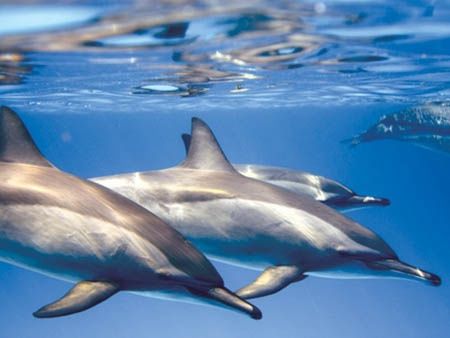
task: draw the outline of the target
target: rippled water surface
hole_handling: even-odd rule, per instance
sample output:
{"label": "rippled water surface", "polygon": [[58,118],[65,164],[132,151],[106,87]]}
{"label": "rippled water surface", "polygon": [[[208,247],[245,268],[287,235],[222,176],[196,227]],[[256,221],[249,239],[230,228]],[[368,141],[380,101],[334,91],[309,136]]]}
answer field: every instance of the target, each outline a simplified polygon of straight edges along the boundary
{"label": "rippled water surface", "polygon": [[227,2],[223,4],[176,1],[149,6],[138,2],[109,4],[102,2],[58,5],[34,4],[29,7],[14,5],[1,5],[0,50],[0,89],[4,102],[18,106],[41,106],[45,101],[45,108],[33,107],[46,112],[61,110],[80,112],[90,109],[109,111],[113,102],[116,112],[140,111],[152,109],[184,109],[194,107],[198,110],[207,110],[219,105],[223,108],[260,107],[269,103],[274,107],[295,107],[313,104],[354,104],[374,102],[415,103],[427,100],[440,100],[448,94],[450,30],[449,19],[450,5],[444,1],[405,1],[393,3],[389,1],[261,2]]}
{"label": "rippled water surface", "polygon": [[[450,102],[450,2],[437,0],[389,1],[385,0],[285,1],[58,1],[0,1],[0,105],[8,105],[20,114],[43,154],[59,168],[84,178],[171,167],[185,158],[180,135],[190,130],[190,118],[198,115],[210,124],[229,159],[236,163],[273,165],[306,171],[342,182],[359,193],[390,198],[390,206],[353,211],[346,214],[381,235],[404,260],[438,274],[444,282],[437,288],[401,280],[332,280],[310,277],[272,296],[254,300],[264,313],[263,321],[254,321],[229,311],[120,294],[84,313],[55,320],[36,320],[30,313],[65,294],[69,284],[3,263],[0,267],[0,337],[15,337],[130,337],[219,338],[242,337],[279,338],[352,337],[447,338],[450,326],[450,245],[450,197]],[[256,272],[216,263],[229,288],[238,289],[256,277]]]}

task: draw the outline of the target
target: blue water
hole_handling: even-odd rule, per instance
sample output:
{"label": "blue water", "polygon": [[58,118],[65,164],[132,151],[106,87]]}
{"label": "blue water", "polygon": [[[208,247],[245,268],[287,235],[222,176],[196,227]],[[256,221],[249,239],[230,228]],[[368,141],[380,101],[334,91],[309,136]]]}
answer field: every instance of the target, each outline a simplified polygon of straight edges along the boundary
{"label": "blue water", "polygon": [[[232,2],[218,7],[202,1],[147,5],[140,1],[111,3],[97,1],[44,6],[33,0],[33,7],[0,6],[0,17],[15,18],[0,26],[0,103],[18,111],[45,156],[60,169],[85,178],[125,172],[165,168],[182,161],[185,152],[179,134],[189,131],[191,116],[199,116],[210,124],[229,159],[236,163],[259,163],[300,169],[336,179],[360,193],[389,197],[391,206],[353,211],[347,215],[380,234],[396,251],[401,259],[440,275],[444,283],[438,288],[403,280],[338,280],[309,278],[274,295],[252,301],[265,313],[262,321],[254,321],[233,312],[181,303],[169,302],[121,293],[86,312],[60,319],[37,320],[30,313],[65,294],[70,284],[2,263],[0,267],[0,337],[225,337],[448,337],[450,325],[450,265],[449,226],[450,156],[408,143],[385,139],[352,148],[340,142],[374,125],[381,116],[432,101],[447,101],[450,88],[450,3],[443,1],[373,1],[290,2],[277,4]],[[255,272],[221,264],[215,264],[231,289],[239,288],[256,276]]]}

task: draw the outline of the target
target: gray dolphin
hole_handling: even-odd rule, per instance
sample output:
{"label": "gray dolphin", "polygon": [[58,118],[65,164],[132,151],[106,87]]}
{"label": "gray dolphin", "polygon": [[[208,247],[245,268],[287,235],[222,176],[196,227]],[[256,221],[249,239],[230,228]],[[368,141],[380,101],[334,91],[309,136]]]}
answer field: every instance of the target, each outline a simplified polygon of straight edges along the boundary
{"label": "gray dolphin", "polygon": [[77,283],[65,296],[33,313],[37,317],[53,317],[67,315],[85,310],[105,300],[120,291],[128,291],[144,295],[191,300],[222,306],[243,312],[256,319],[261,318],[261,313],[257,308],[238,297],[226,289],[222,279],[210,262],[175,230],[147,210],[118,194],[94,183],[83,180],[56,169],[41,155],[19,117],[10,108],[2,107],[0,115],[0,260],[58,278]]}
{"label": "gray dolphin", "polygon": [[[232,164],[235,169],[243,175],[285,188],[297,194],[310,196],[320,202],[324,203],[333,208],[343,211],[353,210],[371,206],[386,206],[390,204],[389,200],[385,198],[359,195],[346,186],[334,180],[307,172],[280,167],[250,164]],[[191,136],[188,134],[182,134],[182,138],[187,154],[189,148]]]}
{"label": "gray dolphin", "polygon": [[294,282],[299,281],[310,275],[339,278],[398,277],[425,281],[433,285],[440,285],[440,277],[402,262],[391,248],[375,233],[342,215],[333,209],[306,196],[299,195],[265,182],[246,177],[237,172],[226,158],[209,127],[197,117],[192,120],[192,140],[187,158],[178,166],[163,170],[125,174],[93,179],[97,182],[130,198],[149,209],[177,229],[192,241],[211,258],[232,264],[264,271],[255,281],[238,291],[238,295],[245,298],[260,297],[274,293]]}
{"label": "gray dolphin", "polygon": [[450,154],[450,102],[434,102],[414,107],[392,114],[382,116],[377,123],[362,133],[350,139],[342,141],[345,143],[350,143],[353,147],[364,142],[387,139],[392,139],[410,142],[428,149],[445,153]]}

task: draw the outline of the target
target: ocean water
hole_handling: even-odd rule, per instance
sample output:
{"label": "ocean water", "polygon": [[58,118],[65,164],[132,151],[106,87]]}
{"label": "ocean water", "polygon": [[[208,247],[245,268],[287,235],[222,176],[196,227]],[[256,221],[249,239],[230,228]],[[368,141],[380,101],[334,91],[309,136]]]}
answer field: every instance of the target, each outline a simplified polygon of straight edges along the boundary
{"label": "ocean water", "polygon": [[[274,165],[308,171],[338,180],[360,193],[390,198],[391,206],[353,211],[347,215],[381,235],[403,260],[438,274],[444,283],[438,288],[403,280],[335,280],[310,277],[274,295],[252,301],[265,313],[260,322],[229,311],[120,293],[88,311],[64,318],[38,321],[30,313],[63,295],[71,285],[4,263],[0,263],[0,337],[134,337],[284,337],[449,337],[450,323],[450,196],[450,157],[443,147],[424,147],[416,138],[426,136],[428,141],[447,145],[450,127],[443,112],[440,125],[413,128],[406,140],[385,137],[355,147],[344,141],[368,129],[385,116],[423,105],[446,106],[450,91],[450,2],[437,0],[395,1],[374,0],[221,2],[209,1],[186,1],[149,2],[129,1],[4,2],[0,3],[0,104],[10,106],[23,118],[43,154],[60,169],[85,178],[119,173],[165,168],[178,164],[185,156],[180,134],[189,131],[191,118],[198,115],[210,125],[231,162]],[[230,288],[237,289],[257,276],[255,271],[214,263]]]}

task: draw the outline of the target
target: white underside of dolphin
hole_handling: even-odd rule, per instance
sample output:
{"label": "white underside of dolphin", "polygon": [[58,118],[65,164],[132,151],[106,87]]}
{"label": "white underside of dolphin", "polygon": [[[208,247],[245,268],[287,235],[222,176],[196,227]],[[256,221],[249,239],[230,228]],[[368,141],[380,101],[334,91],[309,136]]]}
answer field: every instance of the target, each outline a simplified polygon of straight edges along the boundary
{"label": "white underside of dolphin", "polygon": [[22,122],[15,113],[3,106],[0,110],[0,260],[57,278],[77,283],[65,296],[33,313],[37,317],[54,317],[67,315],[85,310],[105,300],[121,290],[148,296],[201,303],[224,307],[245,313],[256,319],[261,318],[261,312],[255,307],[226,289],[222,279],[210,262],[179,233],[153,214],[135,203],[116,193],[94,183],[77,178],[53,167],[39,152]]}
{"label": "white underside of dolphin", "polygon": [[401,262],[391,248],[376,234],[319,202],[267,183],[246,177],[237,172],[227,160],[210,129],[203,121],[193,118],[192,140],[186,160],[179,166],[163,170],[119,175],[94,179],[94,181],[126,196],[155,213],[186,236],[210,258],[236,265],[264,271],[256,280],[238,292],[241,297],[251,298],[269,295],[309,275],[337,278],[371,278],[375,277],[406,278],[426,281],[434,285],[440,285],[439,277]]}

